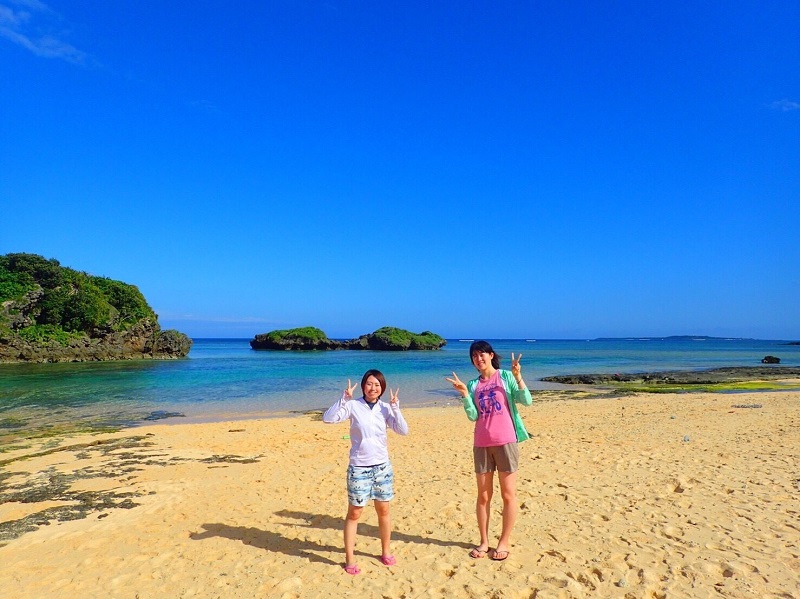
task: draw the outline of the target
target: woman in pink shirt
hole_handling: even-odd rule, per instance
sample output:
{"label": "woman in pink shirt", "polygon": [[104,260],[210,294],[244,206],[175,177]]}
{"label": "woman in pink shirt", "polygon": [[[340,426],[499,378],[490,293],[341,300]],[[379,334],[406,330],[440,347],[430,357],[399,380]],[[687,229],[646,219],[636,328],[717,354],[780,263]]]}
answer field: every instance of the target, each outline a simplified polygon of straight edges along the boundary
{"label": "woman in pink shirt", "polygon": [[[472,558],[481,558],[489,554],[492,560],[502,561],[509,556],[510,537],[517,515],[516,483],[518,466],[518,443],[530,438],[515,404],[531,405],[532,397],[522,377],[520,362],[522,355],[515,359],[513,352],[511,371],[500,369],[500,360],[489,343],[485,341],[475,341],[470,348],[471,361],[480,374],[465,385],[454,372],[452,378],[446,378],[462,396],[463,405],[469,419],[475,422],[473,455],[477,484],[476,512],[481,542],[469,553]],[[493,491],[493,472],[497,470],[503,503],[502,532],[495,549],[490,553],[489,540],[489,523],[490,507]]]}
{"label": "woman in pink shirt", "polygon": [[379,370],[371,369],[364,374],[361,381],[362,397],[353,400],[353,392],[356,387],[349,382],[340,399],[327,410],[323,416],[324,423],[337,423],[349,419],[351,447],[347,474],[348,510],[344,526],[344,541],[346,556],[345,571],[353,576],[361,572],[355,561],[354,552],[358,521],[365,505],[372,499],[376,510],[382,549],[380,560],[386,566],[396,565],[396,559],[390,552],[391,523],[389,509],[389,503],[393,497],[393,471],[388,452],[387,433],[388,427],[400,435],[408,435],[408,427],[400,410],[398,396],[399,388],[395,391],[390,390],[390,403],[379,401],[386,387],[385,377]]}

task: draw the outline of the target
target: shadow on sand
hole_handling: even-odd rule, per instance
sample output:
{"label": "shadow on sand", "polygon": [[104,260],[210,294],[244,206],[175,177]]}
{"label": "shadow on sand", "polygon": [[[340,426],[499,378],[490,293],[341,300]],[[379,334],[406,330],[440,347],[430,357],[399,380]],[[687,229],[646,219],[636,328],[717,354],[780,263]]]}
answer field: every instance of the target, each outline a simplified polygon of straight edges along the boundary
{"label": "shadow on sand", "polygon": [[[332,546],[285,536],[277,532],[251,527],[236,526],[220,523],[208,523],[201,526],[205,531],[189,533],[192,540],[202,540],[214,537],[222,537],[264,550],[282,553],[286,555],[306,558],[310,561],[340,566],[340,563],[319,555],[319,552],[343,553],[343,545]],[[342,530],[344,518],[321,514],[314,514],[289,510],[281,510],[274,514],[288,520],[283,525],[290,527],[297,527]],[[393,531],[391,540],[424,545],[435,545],[443,547],[459,547],[469,550],[473,545],[460,542],[445,541],[440,539],[409,534]],[[358,527],[358,535],[379,539],[379,531],[376,525],[362,523]],[[371,555],[357,551],[361,555]]]}

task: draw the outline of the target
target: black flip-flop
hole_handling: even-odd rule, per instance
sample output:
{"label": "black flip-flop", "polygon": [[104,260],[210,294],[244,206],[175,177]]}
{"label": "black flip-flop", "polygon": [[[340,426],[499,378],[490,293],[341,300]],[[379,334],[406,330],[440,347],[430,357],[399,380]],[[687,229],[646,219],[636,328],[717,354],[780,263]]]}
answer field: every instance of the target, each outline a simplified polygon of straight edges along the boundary
{"label": "black flip-flop", "polygon": [[[503,561],[508,558],[509,554],[509,551],[505,550],[501,550],[499,551],[495,550],[489,558],[495,561]],[[502,557],[498,557],[498,556],[502,555]]]}
{"label": "black flip-flop", "polygon": [[476,547],[471,550],[469,554],[471,558],[476,559],[478,559],[486,557],[488,550],[489,549],[485,550],[480,549],[480,547]]}

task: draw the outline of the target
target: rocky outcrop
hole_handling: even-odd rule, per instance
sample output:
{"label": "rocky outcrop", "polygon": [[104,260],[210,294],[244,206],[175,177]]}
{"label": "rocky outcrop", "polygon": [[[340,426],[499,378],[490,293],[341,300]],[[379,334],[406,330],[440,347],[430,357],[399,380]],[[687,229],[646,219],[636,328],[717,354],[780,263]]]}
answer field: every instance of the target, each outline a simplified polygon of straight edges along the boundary
{"label": "rocky outcrop", "polygon": [[114,332],[98,337],[91,337],[84,335],[70,339],[63,343],[56,340],[38,341],[30,341],[10,332],[0,333],[0,363],[31,362],[45,363],[149,359],[172,359],[185,357],[191,349],[192,340],[184,334],[174,330],[161,330],[157,322],[150,319],[145,319],[125,331]]}
{"label": "rocky outcrop", "polygon": [[345,349],[362,349],[382,351],[437,350],[446,345],[446,340],[439,336],[428,331],[417,334],[401,329],[390,327],[384,327],[372,333],[364,335],[344,343]]}
{"label": "rocky outcrop", "polygon": [[327,350],[340,348],[341,342],[330,340],[323,331],[314,327],[305,327],[296,329],[280,330],[275,330],[268,333],[258,334],[250,343],[252,349],[265,350]]}
{"label": "rocky outcrop", "polygon": [[779,364],[781,360],[779,359],[781,358],[774,356],[770,355],[766,355],[761,361],[762,363],[767,364]]}
{"label": "rocky outcrop", "polygon": [[774,367],[752,366],[754,367],[728,367],[698,371],[670,371],[646,373],[620,374],[586,374],[564,375],[543,377],[541,381],[568,384],[578,384],[597,385],[619,383],[672,384],[709,384],[739,382],[753,380],[775,380],[800,376],[800,368],[780,366]]}
{"label": "rocky outcrop", "polygon": [[57,261],[34,254],[13,253],[0,256],[0,362],[68,362],[135,359],[167,359],[187,356],[193,342],[184,334],[173,330],[161,331],[157,316],[136,286],[104,277],[95,276],[63,266]]}
{"label": "rocky outcrop", "polygon": [[363,335],[354,339],[341,341],[329,339],[323,331],[313,326],[287,330],[279,330],[257,335],[250,342],[251,348],[259,350],[332,350],[340,349],[390,351],[421,350],[436,350],[446,345],[446,339],[428,331],[417,334],[405,330],[392,327],[384,327],[372,333]]}
{"label": "rocky outcrop", "polygon": [[154,338],[151,353],[154,357],[174,358],[187,356],[193,343],[188,336],[174,329],[167,329],[169,330],[158,331]]}
{"label": "rocky outcrop", "polygon": [[13,331],[36,324],[35,315],[37,304],[42,297],[44,293],[43,289],[38,285],[36,288],[25,293],[20,299],[15,301],[11,300],[3,302],[0,306],[0,320],[5,318],[8,325]]}

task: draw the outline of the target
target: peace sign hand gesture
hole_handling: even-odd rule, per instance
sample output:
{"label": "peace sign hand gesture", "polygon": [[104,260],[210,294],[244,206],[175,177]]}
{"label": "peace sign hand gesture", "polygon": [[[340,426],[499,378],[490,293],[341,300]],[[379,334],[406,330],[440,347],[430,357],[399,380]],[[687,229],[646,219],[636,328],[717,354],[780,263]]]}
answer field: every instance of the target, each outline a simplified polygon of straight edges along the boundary
{"label": "peace sign hand gesture", "polygon": [[466,384],[461,381],[455,372],[452,373],[452,378],[445,377],[445,380],[451,383],[454,389],[455,389],[461,393],[462,397],[468,397],[468,392]]}
{"label": "peace sign hand gesture", "polygon": [[398,396],[399,392],[399,387],[394,391],[393,392],[391,388],[389,388],[390,394],[390,404],[393,406],[397,406],[399,400]]}
{"label": "peace sign hand gesture", "polygon": [[347,399],[347,400],[352,399],[353,395],[353,391],[357,388],[357,384],[351,384],[351,380],[349,378],[348,381],[347,387],[344,393]]}
{"label": "peace sign hand gesture", "polygon": [[512,351],[511,358],[512,364],[511,371],[519,386],[522,389],[525,385],[521,373],[521,368],[520,361],[522,357],[522,354],[519,354],[516,358]]}
{"label": "peace sign hand gesture", "polygon": [[520,361],[522,357],[521,353],[516,359],[514,354],[512,351],[511,358],[512,364],[511,371],[515,378],[519,379],[521,375],[521,370]]}

